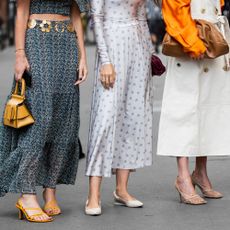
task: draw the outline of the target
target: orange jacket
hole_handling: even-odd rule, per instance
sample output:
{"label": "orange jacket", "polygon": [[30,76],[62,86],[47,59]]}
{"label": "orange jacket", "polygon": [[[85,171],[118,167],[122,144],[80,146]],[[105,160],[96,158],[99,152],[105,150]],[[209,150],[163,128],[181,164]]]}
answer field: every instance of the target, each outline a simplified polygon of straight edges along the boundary
{"label": "orange jacket", "polygon": [[[205,52],[206,48],[201,40],[198,36],[198,32],[194,21],[191,16],[190,11],[190,1],[192,0],[163,0],[162,3],[162,9],[164,20],[166,24],[166,31],[173,37],[181,44],[183,45],[184,49],[184,51],[191,54],[195,56],[199,56],[201,54]],[[224,4],[224,0],[220,0],[222,7]]]}

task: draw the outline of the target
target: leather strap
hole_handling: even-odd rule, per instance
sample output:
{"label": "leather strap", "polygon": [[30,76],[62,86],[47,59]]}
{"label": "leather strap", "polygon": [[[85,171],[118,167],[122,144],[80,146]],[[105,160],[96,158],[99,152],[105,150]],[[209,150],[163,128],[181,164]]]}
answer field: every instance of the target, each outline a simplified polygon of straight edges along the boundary
{"label": "leather strap", "polygon": [[14,94],[18,95],[19,93],[19,82],[21,83],[21,91],[20,95],[24,97],[25,97],[25,93],[26,87],[25,81],[26,80],[22,79],[21,80],[17,82],[16,81],[15,91],[14,89]]}

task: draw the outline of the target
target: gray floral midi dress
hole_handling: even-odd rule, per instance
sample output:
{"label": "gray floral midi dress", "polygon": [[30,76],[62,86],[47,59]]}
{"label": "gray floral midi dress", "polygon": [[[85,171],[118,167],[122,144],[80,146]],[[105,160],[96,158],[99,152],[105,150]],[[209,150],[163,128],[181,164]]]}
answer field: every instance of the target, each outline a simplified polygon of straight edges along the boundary
{"label": "gray floral midi dress", "polygon": [[[74,184],[77,171],[79,155],[78,137],[79,123],[79,88],[73,85],[78,78],[77,70],[77,66],[79,55],[76,36],[75,32],[71,32],[66,29],[57,31],[52,23],[50,32],[42,32],[39,25],[27,30],[26,35],[26,53],[30,66],[30,70],[32,77],[32,83],[31,87],[27,87],[26,94],[26,101],[27,105],[35,119],[35,124],[18,130],[4,126],[0,138],[0,196],[4,196],[7,192],[22,193],[36,193],[36,186],[39,185],[50,188],[55,188],[57,184]],[[31,0],[30,13],[52,13],[64,15],[70,15],[71,0],[60,0],[56,1],[52,0]],[[83,11],[87,10],[88,5],[86,0],[76,0],[80,10]],[[65,29],[70,21],[64,21],[63,25]],[[42,22],[37,21],[38,25]]]}
{"label": "gray floral midi dress", "polygon": [[[150,72],[150,60],[152,52],[152,45],[146,19],[145,3],[136,10],[134,6],[135,0],[91,0],[91,11],[93,19],[98,49],[98,56],[96,64],[96,73],[93,96],[89,137],[88,151],[86,171],[86,176],[99,176],[110,177],[112,172],[118,169],[128,169],[133,170],[152,165],[153,136],[152,132],[153,112],[153,91],[152,78]],[[110,63],[114,65],[116,73],[116,81],[113,89],[108,90],[104,89],[100,81],[100,71],[101,65]]]}

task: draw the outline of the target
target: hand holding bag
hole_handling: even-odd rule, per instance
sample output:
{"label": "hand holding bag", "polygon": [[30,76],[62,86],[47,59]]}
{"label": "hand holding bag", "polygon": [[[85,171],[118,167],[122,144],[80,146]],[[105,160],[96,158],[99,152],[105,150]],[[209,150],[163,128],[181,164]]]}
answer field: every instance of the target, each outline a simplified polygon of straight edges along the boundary
{"label": "hand holding bag", "polygon": [[[198,34],[200,38],[203,42],[206,47],[205,58],[213,59],[223,55],[225,55],[229,53],[229,47],[227,42],[224,37],[218,29],[216,25],[212,23],[205,20],[199,19],[200,20],[195,20],[197,26],[198,32]],[[177,57],[184,57],[188,55],[188,54],[184,52],[183,47],[182,45],[167,33],[166,34],[163,41],[163,46],[162,53],[168,56]]]}
{"label": "hand holding bag", "polygon": [[18,129],[32,124],[35,122],[33,117],[27,108],[25,104],[25,94],[26,86],[25,81],[26,80],[22,79],[20,80],[21,86],[21,92],[19,96],[19,82],[16,83],[15,89],[9,100],[6,105],[4,115],[4,125]]}

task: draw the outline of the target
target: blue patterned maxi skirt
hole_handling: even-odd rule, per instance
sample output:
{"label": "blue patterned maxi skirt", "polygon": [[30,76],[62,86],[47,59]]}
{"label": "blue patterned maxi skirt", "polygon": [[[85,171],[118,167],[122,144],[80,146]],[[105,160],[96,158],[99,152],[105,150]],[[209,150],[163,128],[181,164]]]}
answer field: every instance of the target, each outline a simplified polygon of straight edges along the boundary
{"label": "blue patterned maxi skirt", "polygon": [[62,33],[53,30],[49,33],[43,33],[39,28],[27,29],[26,40],[26,52],[30,65],[30,71],[32,75],[32,84],[31,89],[27,87],[26,96],[26,102],[35,119],[35,125],[17,130],[12,128],[4,127],[0,135],[0,196],[4,196],[7,192],[22,193],[36,193],[35,187],[39,185],[50,188],[55,188],[57,184],[74,184],[76,176],[79,157],[78,135],[79,125],[79,88],[73,85],[77,79],[78,50],[77,43],[76,34],[66,31]]}

